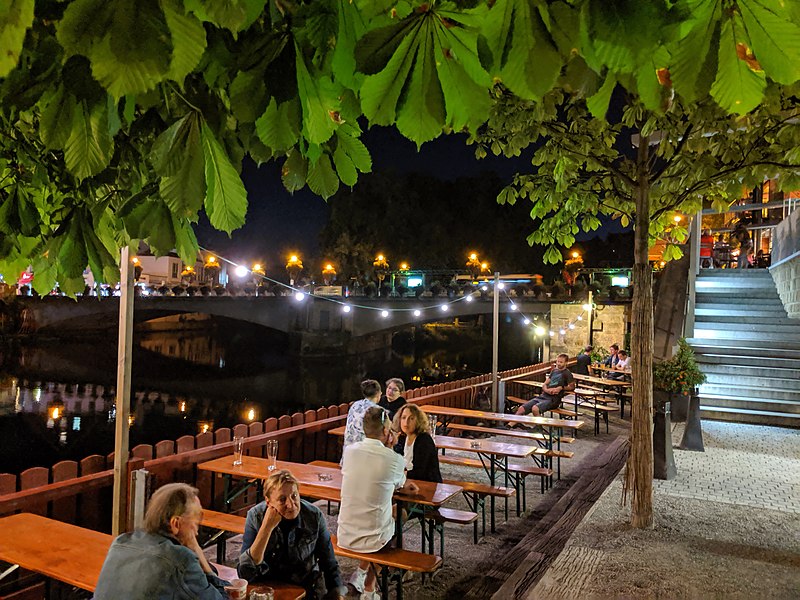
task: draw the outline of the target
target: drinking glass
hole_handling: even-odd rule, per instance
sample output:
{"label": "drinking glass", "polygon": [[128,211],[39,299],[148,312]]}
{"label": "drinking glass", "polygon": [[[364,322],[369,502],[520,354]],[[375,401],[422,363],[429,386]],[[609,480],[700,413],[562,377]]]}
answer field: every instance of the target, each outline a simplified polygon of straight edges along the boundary
{"label": "drinking glass", "polygon": [[430,433],[431,437],[435,439],[436,434],[436,430],[437,418],[435,415],[429,415],[428,420],[429,418],[429,425]]}
{"label": "drinking glass", "polygon": [[276,465],[278,453],[278,440],[271,439],[267,441],[266,447],[267,451],[267,456],[269,460],[268,470],[271,472],[276,469]]}
{"label": "drinking glass", "polygon": [[258,591],[253,591],[250,596],[250,600],[274,600],[274,589],[270,587],[265,587]]}
{"label": "drinking glass", "polygon": [[234,437],[233,440],[234,444],[233,463],[234,466],[238,466],[242,465],[243,448],[244,442],[244,437]]}

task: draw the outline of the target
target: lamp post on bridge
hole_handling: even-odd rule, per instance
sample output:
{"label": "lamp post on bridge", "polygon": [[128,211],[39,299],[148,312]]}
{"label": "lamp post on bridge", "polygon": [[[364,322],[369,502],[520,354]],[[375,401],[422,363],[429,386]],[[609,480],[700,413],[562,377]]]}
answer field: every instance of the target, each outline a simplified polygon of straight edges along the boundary
{"label": "lamp post on bridge", "polygon": [[379,254],[373,262],[373,268],[376,276],[378,280],[378,298],[381,294],[382,283],[389,271],[389,264],[386,260],[383,254]]}
{"label": "lamp post on bridge", "polygon": [[295,254],[290,256],[286,265],[286,270],[290,280],[290,285],[294,286],[296,281],[302,272],[303,266],[302,262],[299,257]]}
{"label": "lamp post on bridge", "polygon": [[337,274],[335,267],[331,263],[327,263],[322,271],[323,282],[325,286],[331,286]]}

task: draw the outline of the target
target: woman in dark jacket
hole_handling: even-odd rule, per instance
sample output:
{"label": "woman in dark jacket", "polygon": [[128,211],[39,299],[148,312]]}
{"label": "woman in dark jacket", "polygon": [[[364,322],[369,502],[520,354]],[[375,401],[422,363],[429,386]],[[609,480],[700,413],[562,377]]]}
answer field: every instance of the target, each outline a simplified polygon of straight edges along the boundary
{"label": "woman in dark jacket", "polygon": [[402,395],[405,391],[405,386],[403,380],[399,378],[390,378],[385,383],[385,387],[386,393],[381,398],[378,404],[389,412],[390,419],[393,419],[399,409],[406,404],[406,400]]}
{"label": "woman in dark jacket", "polygon": [[409,479],[441,483],[442,479],[439,466],[438,455],[434,441],[429,431],[429,422],[426,414],[415,404],[404,404],[396,413],[392,428],[403,433],[405,437],[405,443],[396,445],[395,450],[404,455],[406,465],[407,475]]}

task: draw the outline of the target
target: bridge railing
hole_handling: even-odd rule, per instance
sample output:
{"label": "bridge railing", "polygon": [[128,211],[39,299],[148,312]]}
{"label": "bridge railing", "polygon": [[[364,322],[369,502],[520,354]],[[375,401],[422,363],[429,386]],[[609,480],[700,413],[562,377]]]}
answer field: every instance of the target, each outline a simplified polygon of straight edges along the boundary
{"label": "bridge railing", "polygon": [[[129,470],[145,468],[152,474],[154,487],[173,481],[187,482],[199,488],[203,506],[219,506],[223,487],[210,474],[197,469],[198,464],[232,453],[232,437],[245,436],[245,451],[250,455],[264,456],[267,440],[279,439],[279,459],[302,463],[317,460],[338,460],[341,451],[339,438],[329,435],[328,431],[343,424],[346,419],[349,402],[255,422],[160,442],[153,445],[143,444],[132,448]],[[49,468],[35,467],[16,475],[0,473],[0,516],[22,511],[35,513],[101,531],[109,531],[111,520],[111,488],[113,480],[113,452],[107,456],[93,455],[78,461],[62,461]],[[414,403],[470,408],[478,389],[490,383],[492,377],[487,374],[466,379],[427,386],[406,391],[406,398]],[[540,364],[502,372],[501,378],[543,376],[549,365]],[[234,510],[244,508],[255,502],[254,491],[240,499]]]}

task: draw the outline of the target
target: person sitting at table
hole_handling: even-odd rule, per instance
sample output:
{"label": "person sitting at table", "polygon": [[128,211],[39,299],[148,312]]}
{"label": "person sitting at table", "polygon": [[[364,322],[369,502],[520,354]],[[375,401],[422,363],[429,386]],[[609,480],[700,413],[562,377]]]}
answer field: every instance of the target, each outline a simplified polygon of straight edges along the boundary
{"label": "person sitting at table", "polygon": [[427,415],[415,404],[404,404],[395,416],[393,423],[393,431],[401,432],[401,442],[395,446],[395,451],[403,454],[406,472],[406,476],[411,479],[441,483],[442,481],[436,445],[429,431],[430,427]]}
{"label": "person sitting at table", "polygon": [[619,347],[617,344],[612,344],[609,348],[609,356],[605,358],[602,364],[609,368],[613,368],[617,363],[619,359],[618,355]]}
{"label": "person sitting at table", "polygon": [[576,357],[576,363],[574,369],[575,374],[584,375],[591,375],[591,356],[592,346],[587,344]]}
{"label": "person sitting at table", "polygon": [[618,360],[612,371],[607,373],[606,378],[619,380],[624,378],[624,374],[630,372],[630,357],[625,349],[620,349],[618,352]]}
{"label": "person sitting at table", "polygon": [[[414,483],[406,480],[403,457],[393,451],[394,437],[390,429],[391,422],[386,411],[379,406],[368,407],[363,418],[364,440],[351,444],[344,449],[340,510],[338,520],[338,545],[343,548],[362,553],[371,553],[379,551],[389,545],[395,533],[395,526],[392,511],[392,497],[396,490],[413,493],[419,489]],[[381,597],[375,590],[376,579],[374,569],[369,568],[369,562],[363,560],[348,581],[361,595],[363,600],[376,600]]]}
{"label": "person sitting at table", "polygon": [[325,518],[316,506],[300,499],[297,480],[287,469],[273,472],[264,482],[264,500],[250,509],[247,514],[244,534],[237,569],[239,576],[250,582],[266,579],[283,581],[303,587],[306,592],[306,598],[313,600],[324,598],[344,598],[347,593],[334,552]]}
{"label": "person sitting at table", "polygon": [[219,578],[207,560],[197,540],[198,527],[202,518],[202,508],[196,488],[184,483],[170,483],[161,487],[152,495],[144,518],[143,529],[120,535],[112,543],[101,570],[94,595],[95,600],[158,600],[162,599],[201,600],[219,600],[229,598],[223,588],[230,583]]}
{"label": "person sitting at table", "polygon": [[545,412],[558,408],[565,392],[574,390],[576,386],[572,373],[566,367],[568,355],[562,353],[557,356],[556,364],[552,371],[547,375],[540,394],[519,407],[516,412],[517,415],[524,415],[530,413],[534,416],[539,416]]}
{"label": "person sitting at table", "polygon": [[385,395],[381,396],[379,403],[380,406],[387,410],[389,414],[389,418],[393,420],[397,412],[402,406],[406,404],[406,399],[401,395],[405,390],[404,381],[400,378],[390,378],[385,382],[386,388]]}
{"label": "person sitting at table", "polygon": [[[378,381],[370,379],[361,382],[361,390],[364,398],[355,402],[350,406],[347,417],[343,442],[343,450],[352,444],[364,440],[363,417],[367,410],[378,405],[381,394],[381,387]],[[344,461],[344,451],[342,459]]]}

